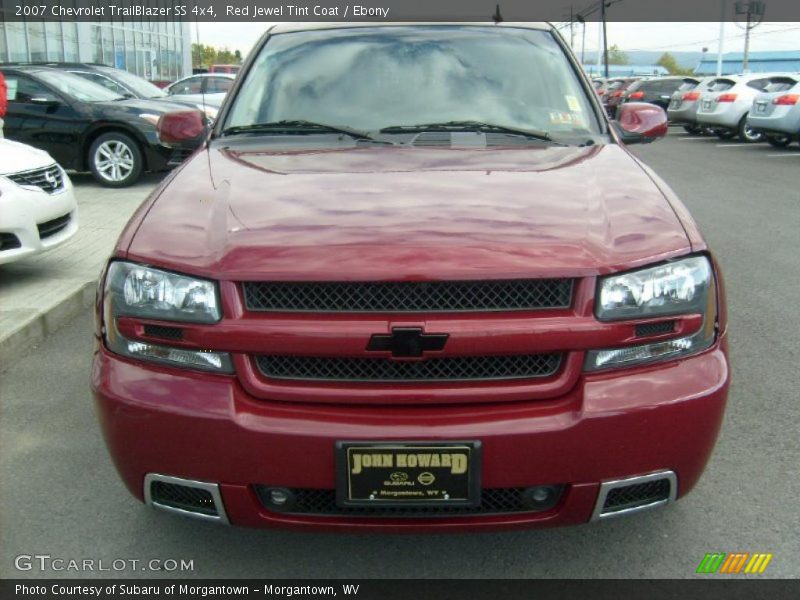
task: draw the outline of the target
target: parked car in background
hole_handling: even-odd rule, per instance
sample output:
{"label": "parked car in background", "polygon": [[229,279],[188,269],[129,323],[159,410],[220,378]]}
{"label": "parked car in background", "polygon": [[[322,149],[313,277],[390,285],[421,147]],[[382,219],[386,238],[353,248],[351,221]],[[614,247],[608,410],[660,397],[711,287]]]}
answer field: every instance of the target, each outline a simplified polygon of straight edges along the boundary
{"label": "parked car in background", "polygon": [[610,117],[614,118],[616,114],[617,108],[621,101],[625,92],[629,86],[640,79],[639,77],[631,77],[627,78],[611,78],[603,86],[604,93],[600,98],[607,113]]}
{"label": "parked car in background", "polygon": [[662,77],[642,79],[632,83],[624,93],[621,102],[644,102],[657,105],[666,111],[674,93],[688,91],[692,89],[699,83],[699,79],[688,77],[667,76]]}
{"label": "parked car in background", "polygon": [[226,73],[209,73],[205,74],[197,74],[186,77],[171,84],[165,88],[166,93],[173,95],[226,94],[231,88],[236,77],[235,75]]}
{"label": "parked car in background", "polygon": [[211,65],[208,71],[210,73],[217,73],[238,74],[241,69],[241,65],[235,64],[215,64]]}
{"label": "parked car in background", "polygon": [[185,102],[190,101],[201,107],[209,119],[214,120],[225,98],[235,79],[235,75],[224,73],[216,74],[196,74],[177,81],[164,88],[171,97]]}
{"label": "parked car in background", "polygon": [[747,117],[748,124],[753,130],[763,133],[770,144],[776,147],[786,146],[793,140],[800,140],[800,73],[782,79],[776,78],[768,85],[764,92],[756,96]]}
{"label": "parked car in background", "polygon": [[674,92],[667,108],[668,119],[672,123],[683,125],[684,130],[689,133],[694,135],[710,131],[707,127],[698,124],[696,115],[701,95],[709,86],[716,77],[705,77],[694,86],[687,84]]}
{"label": "parked car in background", "polygon": [[738,136],[739,140],[746,143],[763,141],[765,136],[762,132],[755,130],[748,124],[747,117],[758,94],[765,91],[772,82],[786,81],[788,74],[783,73],[753,73],[749,74],[724,76],[712,79],[707,90],[702,93],[696,116],[698,123],[714,128],[721,139],[728,139]]}
{"label": "parked car in background", "polygon": [[[202,142],[204,131],[204,120],[199,110],[179,107],[174,103],[151,100],[129,99],[76,75],[43,66],[0,67],[7,80],[9,101],[5,125],[6,137],[45,150],[64,168],[79,171],[90,171],[99,182],[107,186],[120,187],[134,184],[144,171],[160,171],[180,162]],[[191,136],[180,141],[161,139],[156,127],[161,116],[173,112],[180,112]],[[200,130],[194,125],[195,119],[199,120]]]}
{"label": "parked car in background", "polygon": [[701,477],[721,425],[729,382],[724,291],[716,260],[676,193],[623,145],[652,141],[668,132],[665,111],[646,103],[622,104],[618,121],[610,123],[564,40],[550,23],[477,24],[277,24],[256,44],[241,86],[229,97],[204,146],[135,214],[123,233],[100,279],[92,383],[99,420],[114,464],[131,493],[151,507],[211,523],[337,531],[475,531],[572,524],[610,519],[668,504],[689,492]]}
{"label": "parked car in background", "polygon": [[[149,99],[175,103],[182,107],[199,108],[205,112],[211,122],[215,118],[219,107],[212,102],[204,105],[200,99],[190,98],[167,94],[164,90],[143,78],[124,70],[115,68],[100,64],[80,63],[50,63],[36,63],[37,66],[45,66],[65,71],[91,81],[127,98]],[[13,66],[22,66],[21,62]]]}
{"label": "parked car in background", "polygon": [[50,155],[43,151],[8,139],[0,139],[0,264],[8,263],[52,248],[66,241],[76,233],[78,228],[78,209],[69,177]]}

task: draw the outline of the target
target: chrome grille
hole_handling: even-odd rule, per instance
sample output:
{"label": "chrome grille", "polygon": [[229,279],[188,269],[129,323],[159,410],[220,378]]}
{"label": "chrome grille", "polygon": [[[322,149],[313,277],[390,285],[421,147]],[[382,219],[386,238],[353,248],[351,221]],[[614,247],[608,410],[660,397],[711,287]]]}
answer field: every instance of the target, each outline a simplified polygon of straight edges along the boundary
{"label": "chrome grille", "polygon": [[246,307],[252,311],[371,312],[455,312],[478,311],[517,311],[568,308],[571,304],[573,279],[517,279],[509,280],[411,282],[247,282],[243,283]]}
{"label": "chrome grille", "polygon": [[60,168],[55,164],[45,168],[33,170],[7,175],[7,178],[13,181],[19,185],[26,186],[36,187],[48,193],[54,193],[60,190],[64,187],[64,177]]}
{"label": "chrome grille", "polygon": [[404,361],[385,358],[365,358],[288,356],[264,355],[256,357],[257,368],[265,377],[277,379],[306,381],[311,380],[359,382],[403,382],[470,381],[540,378],[554,375],[560,367],[562,355],[557,353],[544,354],[452,357],[437,357],[411,361]]}

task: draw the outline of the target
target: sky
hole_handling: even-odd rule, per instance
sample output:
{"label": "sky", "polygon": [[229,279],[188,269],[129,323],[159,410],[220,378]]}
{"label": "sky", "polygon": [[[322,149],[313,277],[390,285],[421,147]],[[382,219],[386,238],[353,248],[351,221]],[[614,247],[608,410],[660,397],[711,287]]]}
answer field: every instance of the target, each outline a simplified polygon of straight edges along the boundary
{"label": "sky", "polygon": [[[623,50],[686,51],[700,52],[705,46],[712,55],[717,53],[720,24],[712,22],[692,23],[680,23],[608,22],[607,27],[609,45],[616,44]],[[271,24],[266,22],[255,23],[205,22],[192,25],[192,39],[199,37],[201,43],[218,47],[227,47],[231,50],[239,49],[245,55]],[[750,51],[773,50],[800,50],[800,22],[764,22],[751,30]],[[723,47],[724,52],[742,52],[744,47],[744,30],[729,21],[725,26],[725,35]],[[588,23],[586,29],[586,53],[589,57],[598,45],[598,23]],[[576,52],[580,52],[582,40],[582,27],[576,24],[574,34]],[[570,36],[568,26],[560,31],[568,41]]]}

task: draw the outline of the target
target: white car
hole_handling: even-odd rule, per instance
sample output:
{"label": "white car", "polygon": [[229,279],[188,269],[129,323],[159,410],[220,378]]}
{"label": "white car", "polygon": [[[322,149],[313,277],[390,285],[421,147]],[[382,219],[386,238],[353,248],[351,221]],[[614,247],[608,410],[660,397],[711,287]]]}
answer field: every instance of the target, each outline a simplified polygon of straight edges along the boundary
{"label": "white car", "polygon": [[721,138],[728,139],[738,135],[740,140],[747,143],[762,141],[765,135],[753,129],[747,122],[747,116],[757,95],[764,91],[773,81],[786,79],[786,73],[750,73],[750,74],[725,76],[713,79],[701,96],[696,114],[696,119],[698,123],[715,129]]}
{"label": "white car", "polygon": [[64,171],[48,153],[23,144],[0,138],[0,265],[55,247],[76,234],[78,226],[78,210],[71,182]]}
{"label": "white car", "polygon": [[171,99],[180,101],[193,103],[206,113],[207,117],[212,121],[216,119],[217,114],[236,77],[236,74],[222,73],[204,73],[186,77],[171,84],[164,89]]}

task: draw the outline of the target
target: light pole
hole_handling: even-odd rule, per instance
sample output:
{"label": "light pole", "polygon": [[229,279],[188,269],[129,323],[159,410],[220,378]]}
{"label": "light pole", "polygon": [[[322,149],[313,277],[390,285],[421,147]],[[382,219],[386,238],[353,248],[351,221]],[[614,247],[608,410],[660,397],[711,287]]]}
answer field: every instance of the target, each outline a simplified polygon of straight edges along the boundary
{"label": "light pole", "polygon": [[748,1],[738,1],[735,5],[735,15],[744,15],[746,20],[744,25],[745,33],[745,42],[742,68],[745,73],[749,72],[749,51],[750,31],[757,26],[763,21],[765,10],[765,3],[761,0],[752,0]]}
{"label": "light pole", "polygon": [[608,53],[607,39],[606,22],[606,9],[607,5],[605,0],[601,0],[601,14],[603,33],[603,45],[604,67],[604,76],[607,80],[609,76]]}

